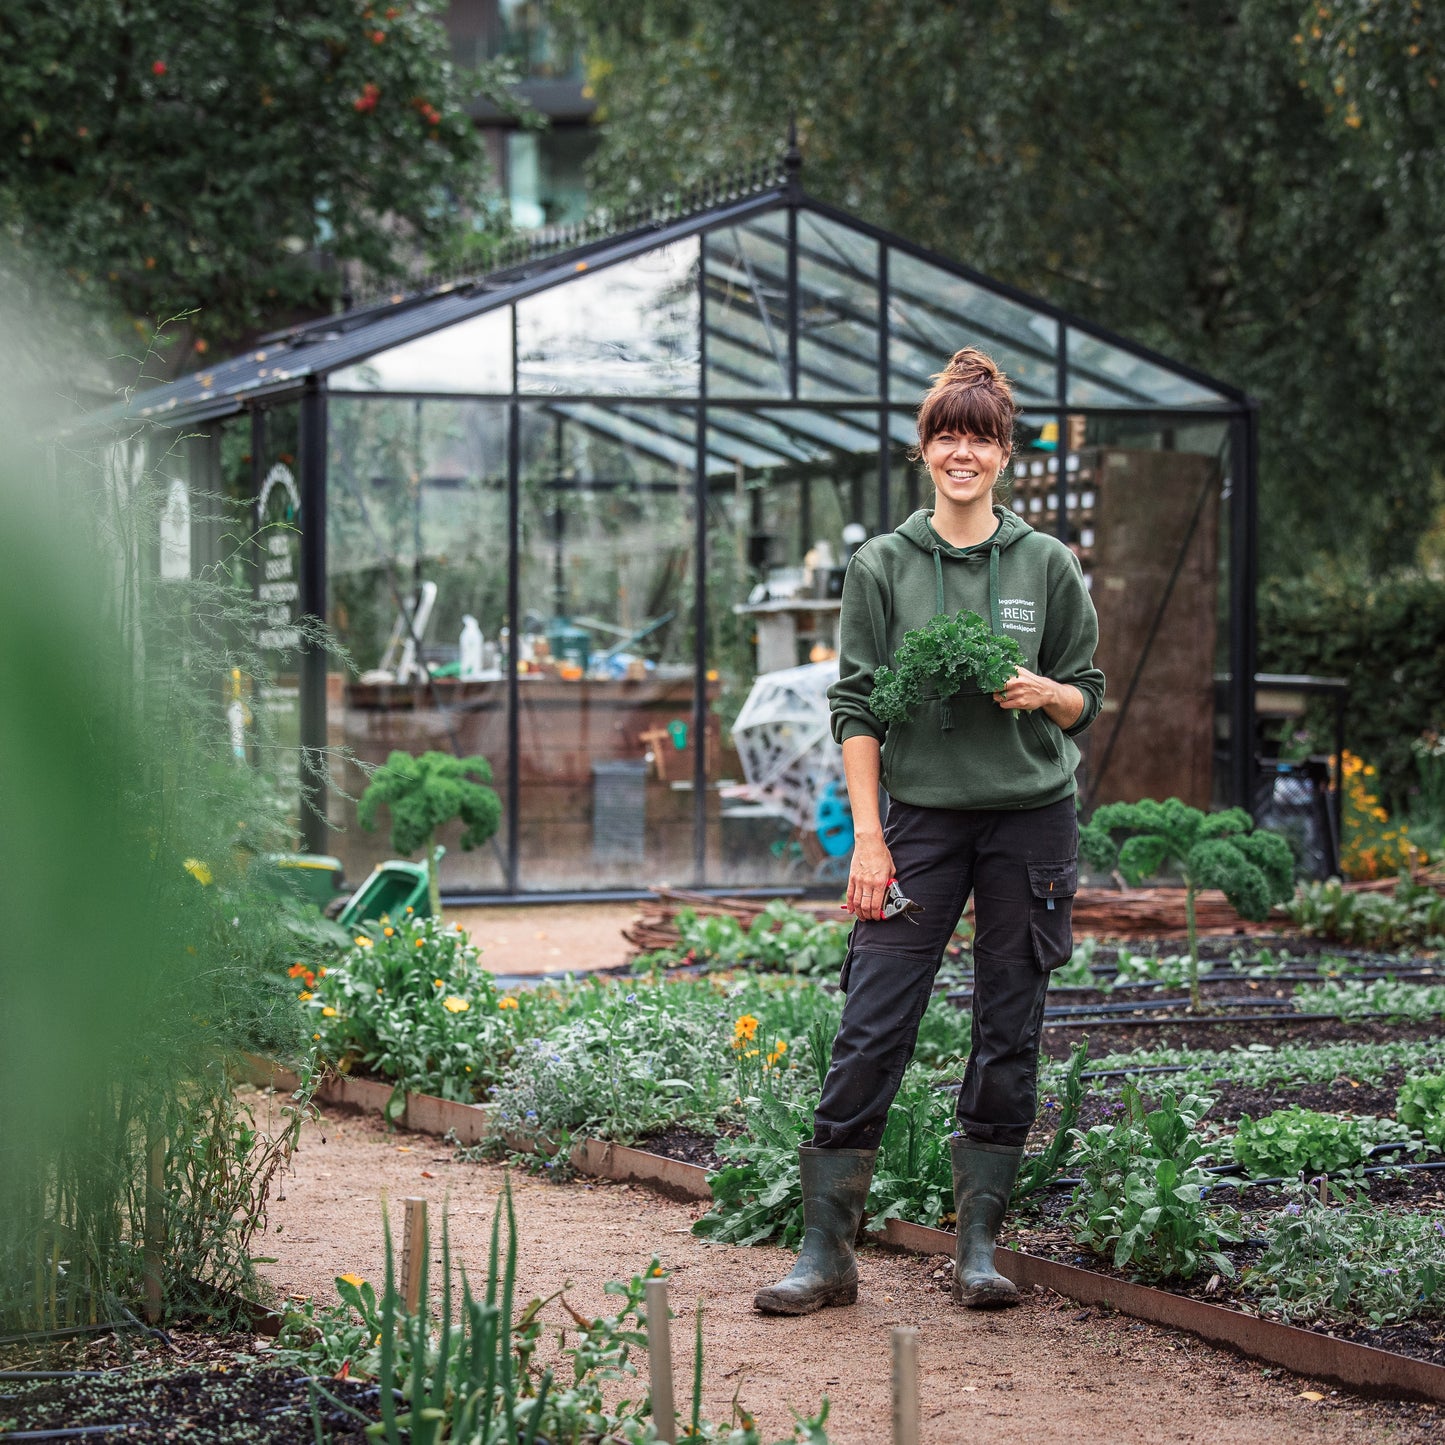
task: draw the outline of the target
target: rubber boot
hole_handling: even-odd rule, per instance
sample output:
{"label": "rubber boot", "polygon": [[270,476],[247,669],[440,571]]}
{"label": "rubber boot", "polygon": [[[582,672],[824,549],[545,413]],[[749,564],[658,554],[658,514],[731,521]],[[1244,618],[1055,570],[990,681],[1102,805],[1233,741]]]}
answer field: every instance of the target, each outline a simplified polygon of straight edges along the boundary
{"label": "rubber boot", "polygon": [[1018,1288],[994,1268],[995,1244],[1021,1163],[1024,1148],[989,1144],[957,1136],[950,1141],[957,1219],[955,1271],[952,1289],[953,1302],[968,1308],[1002,1307],[1018,1303]]}
{"label": "rubber boot", "polygon": [[756,1293],[753,1305],[768,1314],[803,1315],[831,1305],[851,1305],[857,1301],[858,1275],[853,1245],[862,1217],[877,1153],[876,1149],[821,1149],[804,1146],[799,1150],[803,1197],[805,1233],[799,1257],[790,1273],[779,1282]]}

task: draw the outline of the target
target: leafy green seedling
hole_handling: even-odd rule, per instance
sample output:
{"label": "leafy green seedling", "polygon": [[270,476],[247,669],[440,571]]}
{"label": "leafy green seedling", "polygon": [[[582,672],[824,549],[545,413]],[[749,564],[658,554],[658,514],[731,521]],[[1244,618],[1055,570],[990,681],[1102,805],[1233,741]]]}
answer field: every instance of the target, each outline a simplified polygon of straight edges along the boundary
{"label": "leafy green seedling", "polygon": [[912,709],[927,698],[949,699],[971,681],[987,694],[999,691],[1016,673],[1023,657],[1014,638],[994,635],[979,614],[963,610],[955,617],[939,614],[923,627],[906,631],[895,654],[896,671],[886,666],[878,668],[868,706],[878,720],[886,724],[908,721]]}
{"label": "leafy green seedling", "polygon": [[414,757],[397,749],[373,775],[358,804],[357,815],[362,828],[374,829],[379,807],[388,806],[392,817],[391,839],[393,847],[404,856],[426,847],[430,904],[434,917],[441,917],[436,834],[446,823],[459,818],[466,826],[460,842],[465,851],[482,845],[496,833],[501,817],[501,803],[491,784],[491,765],[481,756],[462,758],[430,750]]}
{"label": "leafy green seedling", "polygon": [[1397,1093],[1396,1115],[1400,1122],[1418,1130],[1431,1145],[1438,1149],[1445,1148],[1445,1074],[1435,1074],[1409,1079]]}
{"label": "leafy green seedling", "polygon": [[[1080,833],[1080,851],[1092,866],[1106,871],[1116,867],[1133,886],[1175,864],[1180,868],[1185,886],[1191,1009],[1201,1008],[1195,895],[1201,888],[1219,888],[1242,918],[1264,920],[1273,905],[1287,902],[1294,893],[1294,857],[1285,838],[1255,826],[1247,811],[1237,808],[1209,814],[1172,798],[1100,806]],[[1130,833],[1120,846],[1114,842],[1114,832]]]}

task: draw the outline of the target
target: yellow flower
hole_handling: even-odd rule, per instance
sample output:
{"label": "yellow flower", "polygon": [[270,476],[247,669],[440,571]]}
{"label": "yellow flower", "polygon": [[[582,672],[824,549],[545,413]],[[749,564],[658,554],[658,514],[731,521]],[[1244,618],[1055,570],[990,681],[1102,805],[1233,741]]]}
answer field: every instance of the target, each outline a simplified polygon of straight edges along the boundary
{"label": "yellow flower", "polygon": [[425,946],[425,939],[420,937],[416,939],[416,947],[421,948]]}
{"label": "yellow flower", "polygon": [[301,1002],[309,1001],[313,996],[312,992],[303,990],[296,995]]}
{"label": "yellow flower", "polygon": [[469,1073],[472,1072],[472,1066],[466,1064],[465,1068],[465,1072]]}
{"label": "yellow flower", "polygon": [[327,970],[323,965],[317,969],[317,977],[324,978],[327,974]]}
{"label": "yellow flower", "polygon": [[313,1041],[319,1041],[321,1037],[319,1033],[313,1033]]}
{"label": "yellow flower", "polygon": [[210,885],[213,881],[213,874],[205,862],[195,858],[190,858],[184,861],[183,867],[197,882],[204,886]]}
{"label": "yellow flower", "polygon": [[373,940],[365,935],[361,935],[356,937],[354,941],[356,946],[363,947],[373,947]]}
{"label": "yellow flower", "polygon": [[412,906],[407,906],[405,911],[409,915],[413,914],[414,910]]}
{"label": "yellow flower", "polygon": [[470,1006],[469,1002],[465,999],[455,995],[450,995],[442,1001],[443,1006],[447,1011],[455,1014],[469,1010]]}
{"label": "yellow flower", "polygon": [[348,1273],[341,1276],[340,1281],[359,1289],[366,1282],[363,1278],[355,1274]]}
{"label": "yellow flower", "polygon": [[444,986],[444,980],[440,978],[436,978],[434,981],[434,986],[439,988]]}
{"label": "yellow flower", "polygon": [[337,1014],[337,1010],[331,1006],[326,1006],[321,1010],[323,1017],[335,1017]]}
{"label": "yellow flower", "polygon": [[664,1271],[661,1265],[655,1265],[650,1272],[651,1277],[661,1277],[664,1275]]}
{"label": "yellow flower", "polygon": [[499,998],[497,1006],[499,1010],[515,1009],[519,1009],[519,1004],[516,998],[508,996]]}
{"label": "yellow flower", "polygon": [[459,922],[454,925],[456,933],[465,933],[464,927]]}
{"label": "yellow flower", "polygon": [[394,936],[394,930],[392,927],[388,926],[383,929],[384,936],[389,937]]}
{"label": "yellow flower", "polygon": [[754,1038],[759,1026],[759,1020],[754,1016],[746,1014],[736,1020],[734,1026],[734,1038],[735,1042],[750,1041]]}

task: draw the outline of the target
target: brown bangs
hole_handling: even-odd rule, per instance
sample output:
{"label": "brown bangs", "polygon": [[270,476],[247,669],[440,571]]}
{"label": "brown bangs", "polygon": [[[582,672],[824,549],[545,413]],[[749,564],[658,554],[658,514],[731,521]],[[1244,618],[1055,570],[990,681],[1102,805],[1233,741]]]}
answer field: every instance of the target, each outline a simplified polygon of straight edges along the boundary
{"label": "brown bangs", "polygon": [[926,396],[918,412],[917,427],[920,448],[926,447],[933,438],[942,433],[969,434],[992,439],[1007,450],[1012,448],[1014,422],[1019,410],[1010,396],[995,383],[963,381],[945,374]]}

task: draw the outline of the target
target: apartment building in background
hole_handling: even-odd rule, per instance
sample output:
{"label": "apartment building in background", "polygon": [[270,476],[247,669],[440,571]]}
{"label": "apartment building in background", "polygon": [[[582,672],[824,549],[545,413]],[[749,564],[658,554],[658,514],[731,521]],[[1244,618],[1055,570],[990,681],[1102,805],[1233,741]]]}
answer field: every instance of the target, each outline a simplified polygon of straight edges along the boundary
{"label": "apartment building in background", "polygon": [[464,66],[499,57],[511,59],[520,77],[517,94],[549,122],[544,130],[522,126],[488,100],[474,101],[471,112],[484,138],[501,193],[510,204],[512,223],[521,230],[564,224],[580,219],[588,208],[585,169],[598,136],[591,122],[596,103],[587,96],[580,52],[564,44],[548,20],[546,0],[451,0],[446,21],[455,60]]}

